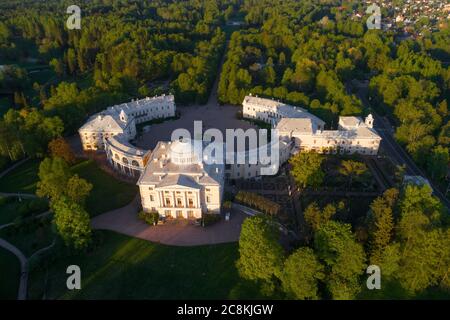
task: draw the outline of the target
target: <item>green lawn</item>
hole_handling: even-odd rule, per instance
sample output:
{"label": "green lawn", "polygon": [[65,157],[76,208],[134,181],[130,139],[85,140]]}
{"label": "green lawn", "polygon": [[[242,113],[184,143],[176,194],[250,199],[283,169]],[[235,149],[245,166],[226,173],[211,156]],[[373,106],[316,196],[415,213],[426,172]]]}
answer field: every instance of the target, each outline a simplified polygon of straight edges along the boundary
{"label": "green lawn", "polygon": [[52,230],[51,217],[37,219],[27,222],[22,227],[11,226],[0,230],[0,238],[1,238],[9,242],[15,246],[27,257],[29,257],[38,250],[48,246],[52,243],[55,236]]}
{"label": "green lawn", "polygon": [[[123,182],[116,179],[103,171],[91,160],[83,160],[72,167],[73,172],[78,174],[81,177],[87,180],[94,185],[93,189],[87,200],[86,205],[87,211],[93,216],[124,206],[130,203],[137,194],[138,189],[136,185]],[[40,160],[34,159],[26,162],[11,172],[0,180],[0,191],[7,192],[35,193],[36,187],[38,180],[38,172]]]}
{"label": "green lawn", "polygon": [[[49,263],[46,297],[50,299],[225,299],[234,294],[240,281],[235,265],[235,261],[238,256],[237,243],[194,247],[176,247],[161,245],[138,239],[132,238],[109,231],[98,231],[96,235],[102,237],[102,244],[93,252],[67,258],[60,258],[56,261]],[[46,272],[45,268],[37,269],[31,273],[29,284],[29,298],[38,299],[42,297]],[[66,267],[72,264],[80,266],[82,275],[81,290],[69,291],[66,287]]]}
{"label": "green lawn", "polygon": [[[13,222],[16,218],[23,217],[25,218],[30,216],[33,214],[39,214],[48,210],[48,208],[40,207],[36,210],[26,209],[29,205],[40,200],[34,199],[23,199],[20,203],[17,197],[9,197],[8,200],[3,203],[4,198],[0,197],[1,202],[0,205],[0,225],[1,225]],[[45,200],[40,199],[44,202]]]}
{"label": "green lawn", "polygon": [[118,208],[122,207],[128,204],[136,197],[138,190],[137,186],[132,184],[126,183],[118,180],[104,172],[91,160],[87,160],[79,163],[72,167],[73,172],[92,183],[94,186],[86,202],[86,208],[92,217],[93,216]]}
{"label": "green lawn", "polygon": [[17,299],[18,288],[19,286],[20,269],[20,265],[19,261],[16,256],[4,249],[0,247],[0,300],[13,300]]}
{"label": "green lawn", "polygon": [[38,180],[38,175],[37,175],[39,166],[41,159],[32,159],[27,161],[0,179],[0,191],[5,192],[15,192],[30,193],[34,194],[36,189],[36,184]]}

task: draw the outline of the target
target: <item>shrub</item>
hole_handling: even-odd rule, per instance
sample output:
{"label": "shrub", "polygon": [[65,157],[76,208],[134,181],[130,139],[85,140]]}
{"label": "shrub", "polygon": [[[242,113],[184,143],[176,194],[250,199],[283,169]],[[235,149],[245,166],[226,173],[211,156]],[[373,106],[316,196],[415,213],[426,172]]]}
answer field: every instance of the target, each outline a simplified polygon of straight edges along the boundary
{"label": "shrub", "polygon": [[250,192],[243,191],[239,191],[235,198],[236,201],[242,204],[263,212],[270,215],[274,215],[278,214],[281,208],[280,205],[266,198],[254,193]]}
{"label": "shrub", "polygon": [[206,226],[210,226],[216,223],[221,220],[221,216],[219,214],[207,213],[203,215],[203,224],[206,228]]}
{"label": "shrub", "polygon": [[138,213],[138,217],[145,222],[150,225],[152,225],[159,222],[159,213],[155,211],[149,212],[141,211]]}
{"label": "shrub", "polygon": [[230,201],[224,201],[223,204],[223,209],[227,210],[231,209],[232,205],[232,202]]}
{"label": "shrub", "polygon": [[3,206],[7,204],[8,202],[8,198],[6,197],[0,197],[0,206]]}

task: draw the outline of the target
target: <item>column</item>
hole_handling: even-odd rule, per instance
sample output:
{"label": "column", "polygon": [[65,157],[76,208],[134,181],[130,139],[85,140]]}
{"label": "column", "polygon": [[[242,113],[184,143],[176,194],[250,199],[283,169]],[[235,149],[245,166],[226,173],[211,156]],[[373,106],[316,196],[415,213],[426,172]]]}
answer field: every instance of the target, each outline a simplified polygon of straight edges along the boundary
{"label": "column", "polygon": [[197,208],[201,208],[200,197],[200,190],[198,190],[197,193]]}

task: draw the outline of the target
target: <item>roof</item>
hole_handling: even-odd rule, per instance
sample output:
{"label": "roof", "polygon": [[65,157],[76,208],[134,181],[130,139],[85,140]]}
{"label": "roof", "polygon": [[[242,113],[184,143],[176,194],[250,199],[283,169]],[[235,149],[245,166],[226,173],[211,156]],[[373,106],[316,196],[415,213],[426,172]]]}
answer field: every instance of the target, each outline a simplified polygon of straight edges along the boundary
{"label": "roof", "polygon": [[127,124],[119,119],[118,116],[113,115],[105,112],[100,113],[96,114],[89,119],[80,129],[80,131],[106,132],[116,132],[120,133],[126,128]]}
{"label": "roof", "polygon": [[362,124],[365,124],[363,120],[359,117],[351,116],[340,116],[339,119],[339,123],[346,127],[356,127]]}
{"label": "roof", "polygon": [[173,186],[178,186],[185,187],[193,189],[200,189],[200,185],[199,184],[195,182],[193,178],[185,175],[180,174],[177,174],[173,175],[166,175],[156,186],[156,188],[161,188]]}
{"label": "roof", "polygon": [[300,107],[289,105],[282,102],[270,99],[257,97],[249,95],[244,98],[244,103],[248,103],[253,104],[271,109],[272,112],[276,112],[281,115],[282,118],[307,118],[311,119],[316,126],[321,126],[325,125],[325,122],[316,116],[308,112],[307,110]]}
{"label": "roof", "polygon": [[137,109],[146,107],[150,105],[157,105],[165,103],[174,103],[174,95],[160,95],[162,96],[148,97],[138,100],[133,100],[130,102],[119,104],[110,107],[106,110],[118,113],[123,110],[127,113],[131,113]]}
{"label": "roof", "polygon": [[115,132],[120,133],[127,127],[130,121],[120,121],[121,115],[128,115],[135,111],[150,105],[158,105],[164,103],[174,103],[174,95],[162,95],[150,98],[148,97],[138,100],[133,100],[130,102],[112,106],[103,111],[96,114],[89,118],[89,119],[80,129],[80,131],[101,132]]}
{"label": "roof", "polygon": [[148,151],[136,147],[129,143],[127,138],[122,134],[120,134],[115,136],[107,138],[107,143],[114,147],[116,150],[120,150],[123,153],[133,156],[144,156]]}
{"label": "roof", "polygon": [[299,132],[312,133],[313,129],[312,120],[308,118],[284,118],[279,121],[279,122],[276,128],[277,129],[281,132],[292,131]]}
{"label": "roof", "polygon": [[[220,181],[223,180],[223,164],[207,164],[202,161],[198,163],[178,164],[172,161],[171,156],[171,148],[172,142],[159,142],[152,153],[145,169],[138,182],[138,185],[144,184],[154,184],[159,186],[167,186],[171,183],[173,186],[178,182],[172,179],[182,179],[178,181],[186,186],[187,181],[183,178],[174,178],[175,176],[186,177],[193,181],[198,185],[220,185]],[[171,177],[165,183],[161,185],[161,176],[166,177]],[[186,146],[180,146],[182,149]]]}

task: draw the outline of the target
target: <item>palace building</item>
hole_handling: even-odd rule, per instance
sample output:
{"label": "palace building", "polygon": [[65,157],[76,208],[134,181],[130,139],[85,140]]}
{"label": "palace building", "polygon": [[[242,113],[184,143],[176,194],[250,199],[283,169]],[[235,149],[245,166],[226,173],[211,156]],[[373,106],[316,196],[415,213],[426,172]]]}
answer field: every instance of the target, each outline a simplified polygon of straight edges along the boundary
{"label": "palace building", "polygon": [[325,123],[322,120],[303,109],[285,104],[274,100],[256,97],[250,95],[245,97],[243,104],[243,115],[245,118],[256,119],[270,124],[277,129],[280,139],[287,138],[295,142],[295,148],[291,151],[294,153],[301,151],[313,151],[321,153],[357,153],[365,155],[377,155],[381,140],[381,138],[373,128],[374,118],[369,114],[364,121],[359,117],[339,117],[338,130],[324,130]]}
{"label": "palace building", "polygon": [[[243,102],[243,117],[263,121],[271,125],[276,131],[278,137],[263,145],[251,150],[235,150],[231,155],[227,153],[224,146],[224,161],[207,161],[202,152],[207,142],[200,142],[200,151],[197,144],[190,140],[160,141],[153,150],[143,150],[130,143],[136,137],[136,125],[147,121],[175,116],[176,108],[173,95],[164,95],[112,106],[92,117],[78,130],[84,151],[105,152],[108,161],[115,170],[128,176],[135,177],[140,191],[142,208],[146,211],[157,211],[162,217],[187,218],[200,218],[204,212],[219,213],[223,196],[225,180],[246,179],[261,176],[263,168],[274,168],[274,175],[278,170],[279,166],[287,161],[292,155],[302,151],[313,151],[323,153],[357,153],[365,155],[377,155],[381,139],[373,127],[374,118],[370,115],[363,120],[358,117],[340,117],[337,130],[324,130],[325,122],[303,109],[273,100],[250,96],[246,96]],[[226,163],[225,159],[236,159],[238,152],[246,159],[256,155],[272,153],[277,152],[278,164],[246,163]]]}
{"label": "palace building", "polygon": [[142,207],[146,211],[157,211],[162,217],[191,218],[200,218],[203,213],[220,213],[224,186],[224,164],[206,164],[202,157],[202,150],[196,150],[193,143],[189,140],[187,141],[159,142],[153,151],[146,167],[137,184],[140,189]]}

